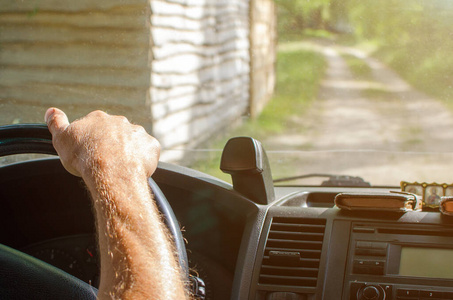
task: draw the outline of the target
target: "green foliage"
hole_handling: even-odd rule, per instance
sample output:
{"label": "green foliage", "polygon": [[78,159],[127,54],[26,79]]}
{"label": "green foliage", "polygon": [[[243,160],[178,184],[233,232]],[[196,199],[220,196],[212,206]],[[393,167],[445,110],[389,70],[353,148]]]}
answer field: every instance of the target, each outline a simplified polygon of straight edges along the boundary
{"label": "green foliage", "polygon": [[415,87],[439,98],[449,101],[453,98],[453,58],[451,51],[453,44],[451,37],[451,28],[453,24],[453,2],[446,0],[421,0],[415,1],[393,0],[350,0],[348,13],[349,21],[353,28],[356,40],[374,40],[378,46],[378,50],[375,54],[399,73]]}
{"label": "green foliage", "polygon": [[295,40],[294,35],[299,39],[302,37],[304,30],[308,28],[315,29],[325,29],[327,24],[326,22],[329,17],[329,5],[332,0],[276,0],[278,16],[278,33],[281,40]]}
{"label": "green foliage", "polygon": [[327,40],[331,40],[336,36],[330,32],[326,30],[322,29],[304,29],[303,31],[290,33],[290,32],[286,33],[283,35],[279,36],[279,44],[283,44],[291,42],[297,42],[306,39],[317,38]]}
{"label": "green foliage", "polygon": [[[342,33],[351,32],[346,39],[342,37],[341,41],[350,44],[366,41],[376,43],[378,51],[374,54],[394,69],[413,85],[417,88],[437,97],[453,103],[453,58],[451,51],[453,44],[451,29],[453,25],[453,1],[449,0],[338,0],[276,0],[279,21],[278,28],[280,41],[286,41],[299,40],[308,36],[331,37],[329,30]],[[355,71],[366,70],[350,61]]]}

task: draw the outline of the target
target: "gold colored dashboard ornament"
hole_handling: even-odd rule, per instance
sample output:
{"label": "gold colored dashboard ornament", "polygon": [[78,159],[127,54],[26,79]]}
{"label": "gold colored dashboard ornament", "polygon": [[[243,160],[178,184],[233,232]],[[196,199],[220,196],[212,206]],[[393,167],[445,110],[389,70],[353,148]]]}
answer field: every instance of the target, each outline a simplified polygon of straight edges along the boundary
{"label": "gold colored dashboard ornament", "polygon": [[453,197],[451,196],[444,196],[441,201],[440,204],[440,210],[444,215],[453,216]]}
{"label": "gold colored dashboard ornament", "polygon": [[422,196],[423,202],[423,208],[434,209],[439,209],[440,204],[443,197],[448,196],[453,197],[453,184],[448,184],[444,183],[440,184],[436,183],[419,183],[417,182],[411,183],[403,181],[401,183],[401,190],[404,192],[411,193],[417,195]]}

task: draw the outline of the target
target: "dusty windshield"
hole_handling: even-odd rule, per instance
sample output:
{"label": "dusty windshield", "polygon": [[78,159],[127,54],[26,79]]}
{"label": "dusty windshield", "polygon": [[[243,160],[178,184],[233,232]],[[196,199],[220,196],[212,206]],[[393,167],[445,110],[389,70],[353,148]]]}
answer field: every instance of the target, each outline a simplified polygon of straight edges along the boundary
{"label": "dusty windshield", "polygon": [[[218,168],[222,147],[231,136],[251,136],[261,141],[268,154],[274,178],[311,174],[324,174],[359,176],[373,185],[399,185],[400,181],[453,183],[448,171],[453,161],[453,87],[453,58],[450,54],[453,47],[453,3],[448,0],[347,0],[237,0],[231,1],[209,0],[22,1],[0,0],[0,125],[41,122],[47,106],[55,106],[64,110],[72,120],[96,109],[127,116],[131,121],[142,125],[162,142],[162,160],[188,166],[227,180],[229,176],[222,174]],[[289,183],[300,184],[320,184],[323,179],[315,177]]]}

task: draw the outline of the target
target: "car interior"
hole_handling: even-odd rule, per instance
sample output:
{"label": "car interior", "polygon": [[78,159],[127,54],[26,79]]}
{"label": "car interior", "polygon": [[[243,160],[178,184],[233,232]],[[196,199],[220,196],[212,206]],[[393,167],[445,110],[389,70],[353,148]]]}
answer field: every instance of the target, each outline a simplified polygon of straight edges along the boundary
{"label": "car interior", "polygon": [[[452,256],[452,218],[437,211],[419,211],[415,197],[388,188],[352,187],[347,178],[336,178],[338,186],[314,187],[275,186],[270,177],[270,170],[265,151],[259,141],[246,137],[232,138],[224,148],[220,168],[233,176],[233,185],[200,172],[173,164],[161,163],[153,177],[170,203],[185,237],[190,270],[205,282],[202,298],[211,299],[452,299],[451,279],[453,275],[448,263]],[[13,164],[0,168],[1,230],[0,243],[45,262],[95,287],[99,285],[99,263],[93,214],[89,196],[82,180],[67,173],[56,156]],[[35,134],[13,137],[2,127],[2,154],[31,152],[50,153],[36,147],[32,143],[51,143],[49,139]]]}
{"label": "car interior", "polygon": [[126,117],[130,123],[140,125],[162,145],[159,166],[148,182],[173,240],[179,261],[195,300],[453,300],[453,183],[451,169],[453,158],[453,0],[95,0],[64,1],[58,0],[0,1],[0,299],[95,299],[100,282],[100,258],[92,201],[84,182],[64,169],[52,145],[50,133],[42,121],[47,108],[58,107],[73,121],[95,110]]}

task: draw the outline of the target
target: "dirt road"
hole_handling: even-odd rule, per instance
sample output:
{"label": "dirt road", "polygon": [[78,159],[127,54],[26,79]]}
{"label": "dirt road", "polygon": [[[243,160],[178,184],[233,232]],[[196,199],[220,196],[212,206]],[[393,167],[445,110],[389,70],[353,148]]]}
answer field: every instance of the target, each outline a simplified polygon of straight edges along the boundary
{"label": "dirt road", "polygon": [[[265,141],[269,148],[278,147],[281,151],[283,144],[287,151],[284,160],[292,160],[295,174],[316,173],[325,173],[359,175],[374,184],[399,184],[400,180],[438,182],[453,182],[453,173],[449,170],[453,164],[453,116],[450,110],[442,103],[414,89],[394,72],[375,59],[356,49],[330,45],[323,43],[307,43],[299,45],[322,53],[326,59],[328,67],[319,92],[319,96],[307,113],[295,122],[298,126],[291,126],[286,133]],[[344,58],[345,54],[352,55],[364,61],[371,68],[371,74],[365,78],[357,78],[350,70]],[[284,170],[278,177],[284,176],[288,170]],[[273,152],[277,157],[282,153]]]}

